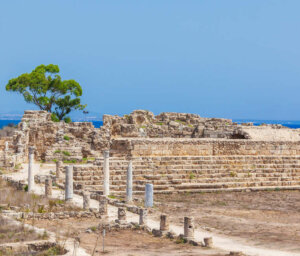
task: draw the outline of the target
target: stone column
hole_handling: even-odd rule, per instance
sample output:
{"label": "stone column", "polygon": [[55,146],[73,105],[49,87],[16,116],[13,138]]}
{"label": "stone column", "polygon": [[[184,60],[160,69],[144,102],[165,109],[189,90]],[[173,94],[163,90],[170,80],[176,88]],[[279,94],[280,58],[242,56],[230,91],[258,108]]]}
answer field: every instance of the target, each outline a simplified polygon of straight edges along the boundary
{"label": "stone column", "polygon": [[145,207],[153,207],[153,184],[146,184],[145,189]]}
{"label": "stone column", "polygon": [[45,180],[45,196],[48,197],[52,196],[52,179],[51,177],[47,177]]}
{"label": "stone column", "polygon": [[66,171],[65,188],[65,200],[68,201],[72,201],[73,197],[73,166],[66,166]]}
{"label": "stone column", "polygon": [[8,141],[5,141],[5,149],[3,150],[8,151],[9,150],[9,146]]}
{"label": "stone column", "polygon": [[33,168],[35,167],[33,167],[34,161],[34,147],[29,147],[28,151],[29,153],[28,171],[28,192],[32,192],[33,191],[34,181],[34,172]]}
{"label": "stone column", "polygon": [[142,208],[140,208],[139,211],[139,225],[145,225],[147,221],[147,210]]}
{"label": "stone column", "polygon": [[107,209],[108,201],[106,196],[100,196],[99,201],[99,213],[102,215],[107,215]]}
{"label": "stone column", "polygon": [[122,224],[126,223],[126,208],[124,207],[119,207],[118,210],[118,221],[121,225]]}
{"label": "stone column", "polygon": [[5,141],[4,156],[4,163],[6,167],[8,164],[8,159],[9,161],[8,157],[8,153],[9,149],[8,141]]}
{"label": "stone column", "polygon": [[104,158],[103,169],[103,194],[104,196],[108,196],[109,194],[109,152],[107,149],[103,154]]}
{"label": "stone column", "polygon": [[194,239],[194,218],[192,217],[184,217],[184,238],[189,239]]}
{"label": "stone column", "polygon": [[160,216],[160,230],[163,231],[168,231],[169,229],[169,220],[167,215],[164,214]]}
{"label": "stone column", "polygon": [[126,196],[126,201],[127,203],[131,203],[132,201],[132,195],[133,179],[133,175],[132,160],[130,160],[129,163],[127,171],[127,179]]}
{"label": "stone column", "polygon": [[89,210],[90,206],[90,193],[88,191],[84,191],[83,194],[83,209],[85,210]]}
{"label": "stone column", "polygon": [[61,161],[57,161],[56,164],[56,179],[59,180],[60,179],[62,175],[61,171],[62,165],[63,162]]}

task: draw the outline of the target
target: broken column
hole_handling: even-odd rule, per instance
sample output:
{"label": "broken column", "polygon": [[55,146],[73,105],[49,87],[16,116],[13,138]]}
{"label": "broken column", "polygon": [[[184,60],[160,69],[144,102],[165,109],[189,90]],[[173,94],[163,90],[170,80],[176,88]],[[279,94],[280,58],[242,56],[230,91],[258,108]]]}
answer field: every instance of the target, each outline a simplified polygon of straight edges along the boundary
{"label": "broken column", "polygon": [[169,229],[169,220],[167,215],[164,214],[160,216],[160,230],[163,231],[168,231]]}
{"label": "broken column", "polygon": [[107,150],[105,150],[103,154],[104,158],[103,169],[103,174],[104,178],[103,179],[103,194],[104,196],[108,196],[109,194],[109,151]]}
{"label": "broken column", "polygon": [[153,207],[153,184],[146,184],[145,189],[145,207]]}
{"label": "broken column", "polygon": [[194,218],[192,217],[184,217],[184,238],[188,239],[189,240],[195,239],[194,238]]}
{"label": "broken column", "polygon": [[130,160],[129,163],[127,171],[127,179],[126,196],[126,201],[127,203],[131,203],[132,201],[132,193],[133,179],[132,174],[133,176],[132,160]]}
{"label": "broken column", "polygon": [[73,197],[73,166],[66,166],[66,173],[65,178],[66,176],[65,185],[65,200],[68,201],[72,201]]}
{"label": "broken column", "polygon": [[208,237],[204,238],[204,246],[208,248],[212,248],[213,246],[213,242],[212,237]]}
{"label": "broken column", "polygon": [[89,210],[90,206],[90,193],[88,191],[84,191],[83,194],[83,209],[85,210]]}
{"label": "broken column", "polygon": [[52,196],[52,179],[51,177],[47,177],[45,180],[45,196],[48,197]]}
{"label": "broken column", "polygon": [[29,159],[28,166],[28,192],[32,192],[34,184],[34,175],[33,171],[34,157],[34,147],[30,147],[28,148],[29,156],[28,154]]}
{"label": "broken column", "polygon": [[139,211],[139,225],[145,225],[147,220],[147,210],[142,208],[140,208]]}
{"label": "broken column", "polygon": [[118,218],[117,222],[121,224],[125,224],[126,222],[126,208],[124,207],[119,207],[118,210]]}
{"label": "broken column", "polygon": [[107,215],[107,207],[108,201],[106,196],[101,195],[99,198],[99,213],[102,215]]}
{"label": "broken column", "polygon": [[61,171],[62,165],[62,161],[57,161],[56,164],[56,179],[59,180],[60,179],[62,175]]}

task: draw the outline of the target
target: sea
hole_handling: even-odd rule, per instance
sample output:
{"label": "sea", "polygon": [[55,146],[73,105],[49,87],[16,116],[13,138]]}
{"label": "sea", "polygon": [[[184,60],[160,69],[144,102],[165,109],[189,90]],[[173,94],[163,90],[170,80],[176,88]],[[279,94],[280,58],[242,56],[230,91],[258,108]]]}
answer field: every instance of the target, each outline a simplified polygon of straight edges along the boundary
{"label": "sea", "polygon": [[[265,120],[247,119],[233,119],[233,122],[241,123],[245,123],[252,122],[254,126],[255,125],[257,126],[261,124],[280,124],[287,127],[291,128],[296,129],[300,128],[300,121],[295,121],[277,120]],[[16,125],[21,121],[19,120],[0,120],[0,129],[5,126],[12,124]],[[100,121],[91,121],[96,128],[98,128],[102,126],[104,122]]]}

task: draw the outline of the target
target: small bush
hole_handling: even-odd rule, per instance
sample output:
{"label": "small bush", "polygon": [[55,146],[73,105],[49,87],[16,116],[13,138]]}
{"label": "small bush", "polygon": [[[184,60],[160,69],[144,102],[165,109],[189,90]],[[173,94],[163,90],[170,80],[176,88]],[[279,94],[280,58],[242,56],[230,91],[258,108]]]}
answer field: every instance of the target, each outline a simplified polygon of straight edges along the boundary
{"label": "small bush", "polygon": [[65,123],[71,123],[72,121],[70,117],[65,117],[64,120]]}
{"label": "small bush", "polygon": [[52,113],[51,116],[51,120],[54,122],[60,122],[60,121],[56,114],[54,113]]}
{"label": "small bush", "polygon": [[195,174],[194,173],[190,173],[189,175],[189,179],[195,179]]}
{"label": "small bush", "polygon": [[61,150],[55,150],[54,153],[55,154],[61,153]]}
{"label": "small bush", "polygon": [[93,232],[96,232],[97,228],[98,227],[94,226],[90,228]]}
{"label": "small bush", "polygon": [[70,137],[66,135],[64,136],[64,140],[65,140],[69,141],[70,139]]}
{"label": "small bush", "polygon": [[72,160],[63,160],[63,163],[71,164],[72,163],[76,163],[76,160],[74,159]]}
{"label": "small bush", "polygon": [[25,185],[24,190],[26,192],[28,192],[28,185]]}
{"label": "small bush", "polygon": [[71,156],[70,152],[66,151],[62,151],[62,153],[66,156]]}
{"label": "small bush", "polygon": [[156,125],[164,125],[164,123],[162,122],[157,122]]}
{"label": "small bush", "polygon": [[182,244],[187,243],[187,240],[186,239],[182,237],[178,237],[178,239],[174,242],[177,244]]}
{"label": "small bush", "polygon": [[231,178],[232,177],[237,177],[237,173],[232,171],[230,173]]}
{"label": "small bush", "polygon": [[55,164],[58,160],[56,159],[52,159],[52,160]]}

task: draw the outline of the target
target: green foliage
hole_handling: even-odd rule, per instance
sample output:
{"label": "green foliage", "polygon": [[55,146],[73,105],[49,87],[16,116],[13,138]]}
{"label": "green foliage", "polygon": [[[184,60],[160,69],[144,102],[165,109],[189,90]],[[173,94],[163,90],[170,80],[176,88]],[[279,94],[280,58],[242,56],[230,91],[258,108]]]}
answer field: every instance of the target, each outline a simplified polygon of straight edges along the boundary
{"label": "green foliage", "polygon": [[186,123],[183,121],[179,120],[175,120],[175,122],[185,125]]}
{"label": "green foliage", "polygon": [[28,192],[28,185],[25,185],[24,190],[26,192]]}
{"label": "green foliage", "polygon": [[54,153],[56,154],[61,153],[61,150],[55,150]]}
{"label": "green foliage", "polygon": [[26,102],[35,104],[41,109],[53,113],[51,120],[56,121],[60,120],[71,121],[67,116],[72,110],[82,110],[87,106],[81,104],[82,89],[79,83],[74,80],[62,80],[58,73],[60,72],[58,65],[48,64],[50,65],[41,65],[37,67],[30,73],[25,73],[16,78],[11,79],[6,86],[6,90],[20,93]]}
{"label": "green foliage", "polygon": [[157,122],[156,125],[164,125],[164,123],[162,122]]}
{"label": "green foliage", "polygon": [[231,178],[232,177],[237,177],[237,173],[232,171],[230,173]]}
{"label": "green foliage", "polygon": [[60,121],[56,114],[54,113],[52,113],[51,116],[51,120],[54,122],[59,122]]}
{"label": "green foliage", "polygon": [[65,117],[64,119],[65,123],[71,123],[72,121],[70,117]]}
{"label": "green foliage", "polygon": [[177,244],[182,244],[187,243],[187,239],[186,239],[182,237],[178,237],[176,241],[174,242]]}
{"label": "green foliage", "polygon": [[72,160],[63,160],[63,163],[67,163],[68,164],[72,163],[76,163],[76,160],[74,159]]}
{"label": "green foliage", "polygon": [[44,213],[47,211],[45,210],[43,205],[41,205],[40,207],[39,205],[38,212],[39,213]]}
{"label": "green foliage", "polygon": [[195,174],[191,172],[189,175],[189,179],[195,179]]}
{"label": "green foliage", "polygon": [[56,159],[52,159],[52,160],[55,164],[58,160]]}
{"label": "green foliage", "polygon": [[65,140],[69,141],[70,139],[70,137],[66,135],[64,136],[64,140]]}
{"label": "green foliage", "polygon": [[90,229],[94,232],[96,232],[97,228],[96,226],[92,226]]}
{"label": "green foliage", "polygon": [[62,151],[62,153],[66,156],[70,156],[71,155],[70,152],[66,151]]}

